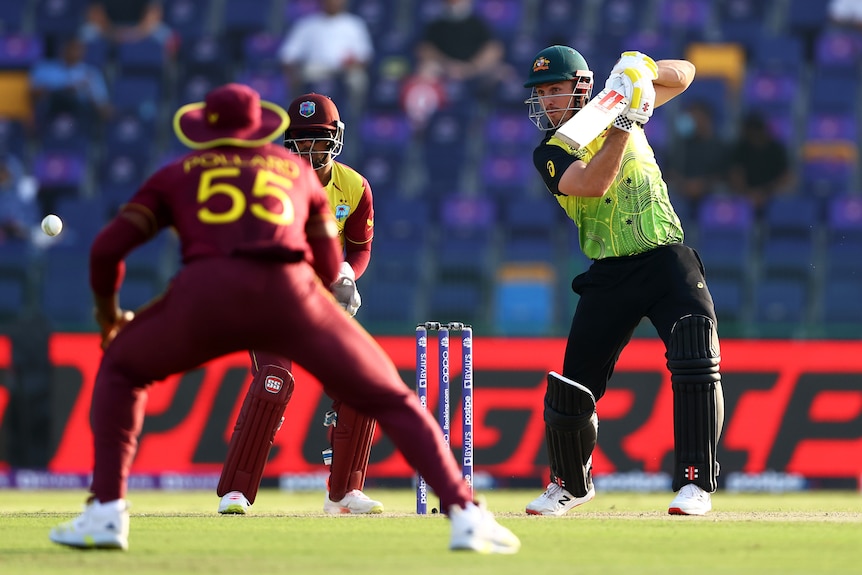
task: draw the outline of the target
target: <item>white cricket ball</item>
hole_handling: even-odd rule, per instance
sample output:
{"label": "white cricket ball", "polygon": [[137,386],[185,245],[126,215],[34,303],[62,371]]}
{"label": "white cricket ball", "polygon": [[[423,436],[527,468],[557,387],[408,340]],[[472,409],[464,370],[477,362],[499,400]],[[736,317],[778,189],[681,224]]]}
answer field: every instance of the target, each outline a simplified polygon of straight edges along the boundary
{"label": "white cricket ball", "polygon": [[57,215],[49,214],[41,221],[41,227],[45,234],[49,236],[56,236],[62,231],[63,223],[61,219]]}

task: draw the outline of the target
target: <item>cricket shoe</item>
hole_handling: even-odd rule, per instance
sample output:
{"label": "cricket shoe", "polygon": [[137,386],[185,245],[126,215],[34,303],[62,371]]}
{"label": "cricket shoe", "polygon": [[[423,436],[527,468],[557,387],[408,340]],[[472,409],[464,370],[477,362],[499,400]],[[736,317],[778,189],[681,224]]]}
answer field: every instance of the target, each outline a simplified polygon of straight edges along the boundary
{"label": "cricket shoe", "polygon": [[223,514],[235,514],[242,515],[246,514],[248,509],[251,505],[244,494],[238,491],[231,491],[222,497],[218,509],[218,513]]}
{"label": "cricket shoe", "polygon": [[710,494],[695,484],[691,483],[682,487],[670,504],[667,512],[672,515],[704,515],[711,510],[711,498]]}
{"label": "cricket shoe", "polygon": [[595,497],[595,488],[591,485],[589,490],[585,496],[581,497],[577,497],[555,483],[548,483],[546,491],[526,506],[526,513],[532,515],[546,515],[561,516],[573,508],[588,502]]}
{"label": "cricket shoe", "polygon": [[384,507],[382,503],[371,499],[360,490],[356,489],[347,493],[341,500],[337,502],[330,500],[328,491],[327,492],[323,509],[326,513],[335,515],[340,514],[378,514],[383,513]]}
{"label": "cricket shoe", "polygon": [[83,512],[76,518],[61,524],[51,529],[49,536],[52,542],[72,547],[84,549],[115,549],[128,550],[129,517],[128,506],[124,499],[119,499],[102,504],[97,499],[92,499],[85,504]]}
{"label": "cricket shoe", "polygon": [[465,550],[472,551],[482,554],[512,554],[517,553],[521,545],[520,540],[508,529],[499,524],[485,507],[483,503],[477,504],[469,501],[463,509],[457,505],[450,506],[448,514],[451,524],[450,550]]}

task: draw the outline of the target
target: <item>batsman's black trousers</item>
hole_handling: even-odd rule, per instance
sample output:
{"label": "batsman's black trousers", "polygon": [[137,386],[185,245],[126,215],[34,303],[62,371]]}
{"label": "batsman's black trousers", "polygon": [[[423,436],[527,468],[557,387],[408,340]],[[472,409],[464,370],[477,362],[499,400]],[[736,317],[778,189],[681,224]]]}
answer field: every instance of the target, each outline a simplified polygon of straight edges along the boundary
{"label": "batsman's black trousers", "polygon": [[632,256],[606,258],[594,261],[588,270],[572,279],[572,290],[581,296],[571,323],[564,359],[563,375],[589,388],[597,400],[602,397],[620,354],[631,338],[635,329],[644,317],[649,318],[666,347],[673,325],[685,315],[702,315],[716,321],[713,301],[706,284],[704,266],[695,250],[683,244],[671,244]]}

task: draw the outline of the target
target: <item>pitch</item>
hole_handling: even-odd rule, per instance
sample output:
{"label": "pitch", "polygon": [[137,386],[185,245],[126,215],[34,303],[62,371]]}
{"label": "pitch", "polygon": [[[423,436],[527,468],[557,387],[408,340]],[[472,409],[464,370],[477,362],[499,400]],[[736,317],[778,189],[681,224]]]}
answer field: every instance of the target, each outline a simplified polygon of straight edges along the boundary
{"label": "pitch", "polygon": [[521,553],[511,556],[481,556],[447,551],[449,525],[441,515],[416,516],[414,491],[369,489],[369,494],[385,503],[386,513],[375,516],[326,516],[322,512],[323,493],[293,493],[262,489],[248,516],[221,516],[216,513],[218,498],[211,492],[138,491],[129,493],[132,517],[129,552],[75,551],[48,542],[49,527],[78,513],[84,500],[81,491],[0,491],[0,571],[3,575],[144,574],[229,574],[250,573],[423,575],[434,574],[459,575],[464,574],[523,575],[531,572],[593,574],[663,574],[674,572],[709,574],[862,574],[862,495],[855,492],[826,492],[744,495],[719,492],[713,496],[714,511],[703,517],[667,516],[666,508],[673,494],[598,493],[593,501],[560,518],[527,516],[522,509],[539,491],[503,490],[485,492],[486,499],[501,523],[512,529],[523,541]]}

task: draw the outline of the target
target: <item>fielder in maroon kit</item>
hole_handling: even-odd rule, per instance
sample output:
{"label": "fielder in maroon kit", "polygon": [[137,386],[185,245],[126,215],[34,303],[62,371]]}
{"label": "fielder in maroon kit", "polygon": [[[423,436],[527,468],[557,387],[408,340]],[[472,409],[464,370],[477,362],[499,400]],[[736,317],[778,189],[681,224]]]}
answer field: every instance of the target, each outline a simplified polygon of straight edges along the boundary
{"label": "fielder in maroon kit", "polygon": [[[90,496],[81,515],[50,530],[51,541],[76,548],[128,549],[127,482],[143,423],[149,386],[171,375],[193,369],[214,358],[238,351],[252,349],[295,359],[322,384],[326,393],[376,420],[411,465],[423,475],[441,499],[451,521],[450,548],[489,553],[515,553],[521,542],[472,499],[454,458],[432,416],[421,409],[416,395],[400,378],[394,364],[367,332],[339,306],[328,289],[337,277],[343,255],[326,194],[307,161],[271,141],[289,126],[288,114],[275,104],[261,101],[257,92],[241,84],[228,84],[211,91],[203,102],[184,105],[174,116],[174,132],[193,151],[154,173],[96,238],[91,248],[90,279],[104,353],[94,386],[91,414],[95,458]],[[118,293],[123,277],[125,256],[169,226],[175,228],[180,240],[183,265],[162,297],[134,314],[120,308]],[[291,386],[291,374],[276,365],[261,369],[264,393],[275,396]]]}
{"label": "fielder in maroon kit", "polygon": [[[353,169],[335,160],[343,148],[344,126],[335,103],[325,95],[310,93],[298,97],[287,107],[291,125],[285,133],[284,146],[309,160],[325,190],[335,218],[345,257],[331,290],[336,299],[352,317],[362,303],[355,283],[369,265],[372,244],[374,216],[372,190],[366,179]],[[292,393],[292,383],[282,392],[274,395],[265,393],[265,381],[255,377],[248,391],[233,434],[217,490],[220,500],[218,511],[223,514],[244,514],[255,499],[274,437],[283,422],[283,413]],[[336,399],[325,418],[330,446],[324,453],[324,462],[331,465],[323,511],[331,514],[350,513],[356,514],[383,513],[383,504],[366,496],[363,491],[376,422]],[[263,366],[272,365],[291,371],[290,360],[255,350],[252,354],[252,373],[257,376]],[[246,424],[261,419],[253,410],[271,410],[267,427],[256,427]],[[257,398],[268,398],[273,401],[263,403]]]}

